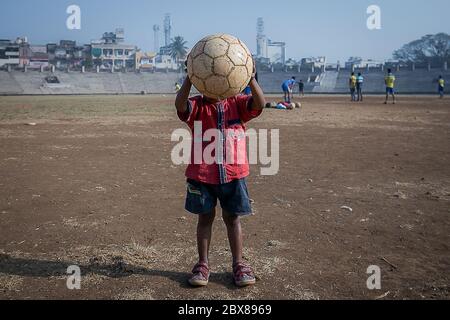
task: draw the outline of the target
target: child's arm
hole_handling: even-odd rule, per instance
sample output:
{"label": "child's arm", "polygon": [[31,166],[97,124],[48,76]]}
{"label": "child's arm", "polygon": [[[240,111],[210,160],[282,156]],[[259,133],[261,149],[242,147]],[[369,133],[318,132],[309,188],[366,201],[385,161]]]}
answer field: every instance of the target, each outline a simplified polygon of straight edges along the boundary
{"label": "child's arm", "polygon": [[189,98],[190,92],[192,85],[191,81],[190,81],[189,77],[186,77],[182,86],[177,95],[176,99],[175,104],[177,111],[181,113],[185,113],[187,110],[188,106],[187,102]]}
{"label": "child's arm", "polygon": [[261,110],[265,108],[266,103],[265,99],[264,94],[255,77],[256,77],[256,66],[254,66],[254,70],[253,71],[251,80],[249,85],[251,89],[253,98],[252,109],[257,110]]}

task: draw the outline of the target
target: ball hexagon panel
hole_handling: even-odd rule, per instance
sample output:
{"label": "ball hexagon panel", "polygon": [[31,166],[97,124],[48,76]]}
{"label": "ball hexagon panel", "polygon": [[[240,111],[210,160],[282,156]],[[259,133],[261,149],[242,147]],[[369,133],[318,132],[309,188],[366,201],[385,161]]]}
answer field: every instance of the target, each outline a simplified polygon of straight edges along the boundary
{"label": "ball hexagon panel", "polygon": [[239,89],[241,88],[232,88],[230,87],[226,93],[225,92],[224,96],[229,97],[235,96],[236,95],[242,92],[243,91]]}
{"label": "ball hexagon panel", "polygon": [[225,55],[227,52],[229,45],[226,41],[220,38],[217,38],[207,41],[204,48],[204,53],[213,58],[217,58]]}
{"label": "ball hexagon panel", "polygon": [[192,67],[192,71],[193,75],[194,75],[201,79],[205,79],[212,74],[213,70],[212,71],[213,59],[208,56],[205,54],[201,54],[193,60]]}
{"label": "ball hexagon panel", "polygon": [[230,87],[235,88],[244,89],[247,85],[249,81],[249,78],[247,72],[247,68],[244,66],[236,66],[230,74],[229,73],[228,79],[230,86]]}
{"label": "ball hexagon panel", "polygon": [[247,53],[249,56],[252,56],[251,51],[249,49],[242,41],[238,40],[239,43]]}
{"label": "ball hexagon panel", "polygon": [[213,70],[214,74],[225,76],[229,75],[232,70],[233,66],[233,65],[230,60],[226,57],[222,57],[214,59],[214,65]]}
{"label": "ball hexagon panel", "polygon": [[199,92],[204,92],[206,89],[205,85],[203,80],[195,76],[191,76],[190,79],[192,83]]}
{"label": "ball hexagon panel", "polygon": [[228,42],[230,44],[235,44],[239,43],[239,40],[237,38],[227,34],[225,34],[221,36],[221,38]]}
{"label": "ball hexagon panel", "polygon": [[206,37],[201,40],[202,41],[206,42],[214,39],[219,38],[223,36],[223,34],[213,34],[215,35],[211,35]]}
{"label": "ball hexagon panel", "polygon": [[205,81],[206,89],[207,91],[216,95],[217,96],[221,97],[228,91],[229,87],[229,85],[226,77],[217,75],[214,75],[210,77]]}
{"label": "ball hexagon panel", "polygon": [[187,69],[188,75],[193,75],[193,58],[190,54],[188,57],[187,65]]}
{"label": "ball hexagon panel", "polygon": [[249,77],[251,77],[251,76],[253,72],[254,66],[254,62],[252,57],[250,56],[249,55],[246,65],[247,72]]}
{"label": "ball hexagon panel", "polygon": [[239,44],[231,44],[229,47],[228,53],[227,54],[228,56],[235,66],[243,66],[246,64],[248,55],[245,49]]}
{"label": "ball hexagon panel", "polygon": [[198,56],[203,53],[206,42],[200,41],[200,42],[195,45],[195,46],[191,51],[190,56],[192,56],[192,58],[196,58]]}

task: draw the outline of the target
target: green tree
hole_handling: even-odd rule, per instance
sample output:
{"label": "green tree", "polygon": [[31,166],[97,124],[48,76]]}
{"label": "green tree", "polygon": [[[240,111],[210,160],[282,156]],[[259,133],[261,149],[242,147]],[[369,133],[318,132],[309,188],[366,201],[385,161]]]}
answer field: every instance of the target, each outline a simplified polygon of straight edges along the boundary
{"label": "green tree", "polygon": [[450,62],[450,35],[443,33],[439,33],[435,35],[427,35],[417,40],[411,42],[403,46],[401,49],[397,50],[393,53],[393,57],[403,62],[412,63],[429,63],[437,65],[441,65],[445,62]]}
{"label": "green tree", "polygon": [[187,41],[185,41],[183,37],[179,36],[177,36],[171,41],[173,42],[169,45],[170,53],[171,57],[179,64],[182,59],[186,58],[188,48],[186,47]]}

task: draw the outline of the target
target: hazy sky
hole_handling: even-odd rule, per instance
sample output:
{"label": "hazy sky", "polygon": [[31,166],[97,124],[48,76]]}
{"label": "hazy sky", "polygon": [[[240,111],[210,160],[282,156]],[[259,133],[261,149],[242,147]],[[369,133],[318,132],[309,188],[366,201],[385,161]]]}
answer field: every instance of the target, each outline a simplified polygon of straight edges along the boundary
{"label": "hazy sky", "polygon": [[[287,42],[287,56],[297,59],[302,57],[326,55],[329,62],[344,61],[350,56],[379,59],[391,58],[392,52],[403,44],[427,34],[442,32],[450,33],[450,0],[342,0],[323,0],[319,1],[285,0],[281,1],[253,0],[168,0],[155,1],[151,0],[23,0],[19,1],[0,1],[0,38],[13,38],[26,35],[33,44],[44,44],[62,39],[72,39],[84,44],[99,38],[106,31],[114,31],[116,27],[124,27],[127,44],[135,44],[145,50],[153,50],[153,24],[163,25],[164,13],[171,13],[173,27],[172,36],[181,35],[192,45],[205,35],[220,32],[237,35],[256,53],[256,17],[263,17],[265,21],[265,33],[271,40]],[[81,30],[67,30],[66,25],[67,16],[66,9],[71,3],[81,6],[82,21]],[[381,6],[382,30],[369,31],[366,26],[367,7],[373,4]]]}

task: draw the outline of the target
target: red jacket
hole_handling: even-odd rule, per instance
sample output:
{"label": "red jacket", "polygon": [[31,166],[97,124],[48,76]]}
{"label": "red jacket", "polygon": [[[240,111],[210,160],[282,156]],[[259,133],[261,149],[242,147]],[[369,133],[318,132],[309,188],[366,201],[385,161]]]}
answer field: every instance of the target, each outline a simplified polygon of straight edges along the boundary
{"label": "red jacket", "polygon": [[[193,97],[188,100],[188,110],[184,113],[178,112],[178,117],[189,126],[193,134],[191,154],[191,161],[186,171],[187,178],[209,184],[215,185],[228,183],[234,180],[244,178],[249,175],[249,167],[246,148],[245,124],[261,114],[262,110],[252,110],[253,98],[250,96],[243,95],[226,99],[215,104],[207,102],[204,97],[200,96]],[[205,139],[205,133],[210,129],[216,129],[217,135],[212,135],[212,139]],[[206,155],[210,154],[214,158],[214,162],[208,161],[203,156],[206,150]],[[201,131],[195,133],[195,128],[201,127]],[[216,142],[216,137],[223,141]],[[214,151],[210,146],[216,146]]]}

